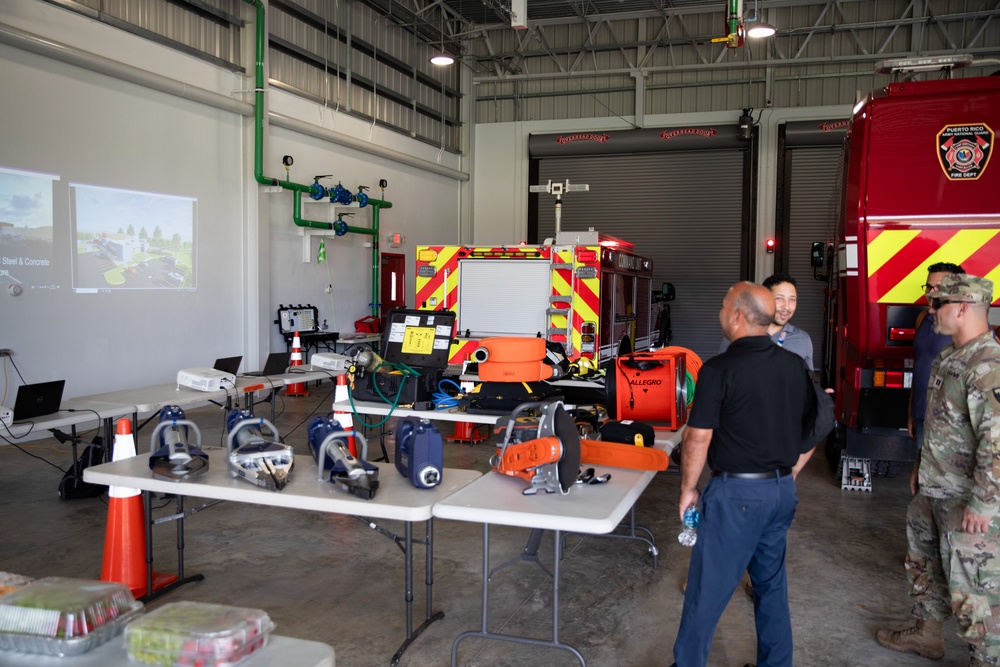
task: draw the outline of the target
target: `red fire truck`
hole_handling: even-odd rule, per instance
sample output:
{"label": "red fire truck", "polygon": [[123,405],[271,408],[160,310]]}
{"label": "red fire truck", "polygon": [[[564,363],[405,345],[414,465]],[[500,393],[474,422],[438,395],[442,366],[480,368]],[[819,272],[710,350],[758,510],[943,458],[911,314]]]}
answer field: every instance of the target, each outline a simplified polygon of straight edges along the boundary
{"label": "red fire truck", "polygon": [[838,423],[826,449],[832,468],[842,473],[848,460],[854,473],[888,474],[902,462],[915,460],[915,445],[906,432],[913,360],[912,344],[917,316],[926,305],[923,288],[930,263],[959,262],[970,273],[992,279],[1000,288],[1000,165],[991,165],[996,130],[1000,130],[1000,77],[969,78],[895,83],[872,93],[855,108],[845,143],[841,213],[835,243],[813,245],[813,265],[818,268],[829,262],[823,377],[823,385],[834,388]]}
{"label": "red fire truck", "polygon": [[554,244],[489,247],[456,245],[416,247],[416,304],[419,309],[455,311],[457,335],[449,353],[449,363],[458,364],[470,359],[481,338],[492,336],[539,336],[561,345],[566,357],[572,361],[588,360],[596,368],[620,353],[665,344],[669,327],[665,301],[672,298],[672,286],[665,284],[667,293],[658,298],[652,287],[652,260],[632,253],[632,244],[592,231],[584,232],[561,232]]}

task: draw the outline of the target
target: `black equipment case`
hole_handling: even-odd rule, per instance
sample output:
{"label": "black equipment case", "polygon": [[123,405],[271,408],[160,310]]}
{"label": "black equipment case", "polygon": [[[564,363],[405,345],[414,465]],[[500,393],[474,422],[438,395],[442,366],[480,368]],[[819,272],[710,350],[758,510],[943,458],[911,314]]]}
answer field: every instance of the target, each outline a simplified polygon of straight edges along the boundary
{"label": "black equipment case", "polygon": [[319,321],[318,310],[315,306],[309,305],[285,306],[280,303],[277,311],[278,319],[273,322],[278,325],[281,334],[290,350],[294,335],[298,332],[303,352],[313,345],[335,343],[339,338],[339,332],[321,331]]}
{"label": "black equipment case", "polygon": [[[355,376],[353,395],[355,400],[393,403],[399,393],[398,405],[413,405],[415,409],[433,408],[433,396],[448,364],[449,353],[454,331],[455,312],[447,311],[436,311],[396,309],[388,312],[386,329],[382,332],[380,349],[387,366],[374,373],[368,372]],[[404,373],[391,372],[391,368],[405,366]]]}

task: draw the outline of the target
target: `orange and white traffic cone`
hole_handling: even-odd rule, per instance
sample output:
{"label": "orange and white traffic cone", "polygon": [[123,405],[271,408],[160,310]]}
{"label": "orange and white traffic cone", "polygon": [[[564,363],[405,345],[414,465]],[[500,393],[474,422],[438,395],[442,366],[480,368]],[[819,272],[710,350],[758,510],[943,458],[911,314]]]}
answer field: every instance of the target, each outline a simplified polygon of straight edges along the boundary
{"label": "orange and white traffic cone", "polygon": [[[103,581],[122,583],[130,588],[134,596],[139,597],[147,593],[146,533],[147,523],[140,490],[136,488],[109,486],[108,517],[101,577]],[[116,461],[136,456],[135,442],[131,430],[131,421],[126,418],[118,419],[112,459]],[[177,580],[176,575],[164,575],[154,574],[153,590]]]}
{"label": "orange and white traffic cone", "polygon": [[[349,401],[347,381],[345,372],[337,375],[337,382],[334,395],[334,403],[340,403]],[[347,412],[334,409],[334,418],[341,426],[347,430],[353,430],[353,417],[351,412]],[[357,449],[354,436],[347,437],[348,448],[352,456],[357,457]]]}
{"label": "orange and white traffic cone", "polygon": [[[302,355],[300,343],[299,332],[296,331],[293,338],[291,355],[290,356],[290,367],[303,366]],[[284,395],[289,396],[308,396],[309,394],[305,382],[299,382],[287,385],[284,391]]]}

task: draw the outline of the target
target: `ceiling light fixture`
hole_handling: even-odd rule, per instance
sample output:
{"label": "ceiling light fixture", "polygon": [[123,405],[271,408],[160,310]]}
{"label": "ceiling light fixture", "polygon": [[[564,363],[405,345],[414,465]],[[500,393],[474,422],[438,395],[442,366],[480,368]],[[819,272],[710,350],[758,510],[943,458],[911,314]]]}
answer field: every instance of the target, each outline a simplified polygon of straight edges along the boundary
{"label": "ceiling light fixture", "polygon": [[436,66],[447,66],[452,65],[455,61],[454,57],[444,49],[444,19],[442,15],[440,30],[441,39],[440,50],[431,56],[430,63]]}
{"label": "ceiling light fixture", "polygon": [[758,0],[755,0],[754,5],[750,12],[745,19],[745,25],[747,26],[746,35],[747,37],[756,39],[769,37],[775,34],[777,31],[775,27],[767,23],[760,20]]}
{"label": "ceiling light fixture", "polygon": [[749,27],[746,33],[747,37],[756,39],[769,37],[775,34],[777,30],[775,27],[767,23],[760,22]]}

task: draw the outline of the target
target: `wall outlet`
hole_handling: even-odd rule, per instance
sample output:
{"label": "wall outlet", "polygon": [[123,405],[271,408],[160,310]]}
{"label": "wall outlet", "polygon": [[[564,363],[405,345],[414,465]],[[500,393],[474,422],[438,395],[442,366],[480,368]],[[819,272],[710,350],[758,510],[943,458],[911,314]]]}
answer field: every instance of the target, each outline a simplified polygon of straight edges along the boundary
{"label": "wall outlet", "polygon": [[0,348],[0,358],[10,356],[13,352],[8,348]]}

